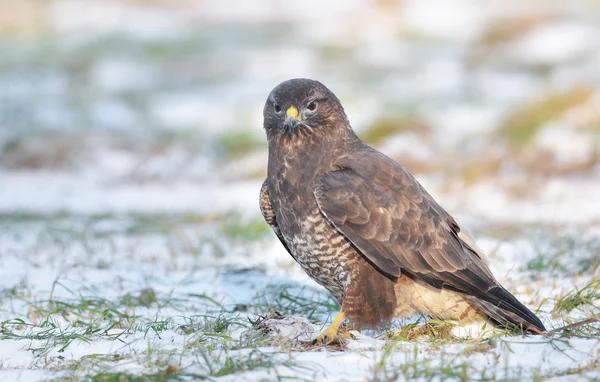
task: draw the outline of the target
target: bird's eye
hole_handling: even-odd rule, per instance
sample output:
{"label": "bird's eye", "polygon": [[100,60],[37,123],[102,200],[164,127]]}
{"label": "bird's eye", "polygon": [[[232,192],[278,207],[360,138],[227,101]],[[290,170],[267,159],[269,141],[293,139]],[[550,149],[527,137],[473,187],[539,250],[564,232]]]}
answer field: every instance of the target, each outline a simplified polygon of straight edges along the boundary
{"label": "bird's eye", "polygon": [[317,107],[317,103],[315,101],[311,101],[307,106],[307,109],[310,111],[315,111]]}
{"label": "bird's eye", "polygon": [[281,108],[278,104],[274,104],[274,109],[275,113],[280,113],[282,109]]}

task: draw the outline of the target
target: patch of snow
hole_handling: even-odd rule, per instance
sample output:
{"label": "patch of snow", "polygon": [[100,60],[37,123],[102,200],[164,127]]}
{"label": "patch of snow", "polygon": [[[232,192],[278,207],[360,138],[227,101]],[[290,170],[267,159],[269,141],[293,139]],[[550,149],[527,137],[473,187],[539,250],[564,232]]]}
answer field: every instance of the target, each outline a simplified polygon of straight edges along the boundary
{"label": "patch of snow", "polygon": [[306,342],[310,342],[319,334],[317,326],[308,322],[305,317],[290,316],[286,317],[274,318],[269,318],[262,320],[260,325],[262,330],[266,329],[270,331],[272,335],[278,337],[285,342],[299,341]]}
{"label": "patch of snow", "polygon": [[530,99],[543,92],[544,86],[541,79],[521,71],[500,70],[496,69],[483,68],[478,70],[470,77],[473,81],[469,84],[475,96],[480,97],[493,104],[509,106],[516,106],[520,103]]}
{"label": "patch of snow", "polygon": [[406,2],[403,20],[402,18],[403,26],[407,31],[429,37],[433,37],[442,39],[471,40],[478,36],[486,24],[489,8],[482,7],[480,3],[466,0],[449,2],[441,1],[429,1],[411,0]]}
{"label": "patch of snow", "polygon": [[52,70],[48,68],[35,70],[21,69],[7,73],[0,74],[0,95],[18,99],[31,97],[32,95],[57,98],[65,96],[69,90],[69,79],[66,74],[58,70]]}
{"label": "patch of snow", "polygon": [[[296,46],[287,46],[275,51],[266,49],[254,51],[246,57],[241,73],[244,77],[264,80],[272,83],[273,87],[277,84],[285,80],[292,78],[314,78],[318,77],[318,67],[319,61],[314,51],[308,47]],[[266,100],[268,93],[265,93],[264,100]]]}
{"label": "patch of snow", "polygon": [[593,177],[587,178],[571,178],[567,179],[555,178],[550,180],[544,185],[538,188],[538,194],[533,200],[523,199],[514,199],[499,186],[503,182],[498,179],[482,181],[464,190],[461,195],[446,196],[444,205],[451,211],[464,213],[466,210],[470,214],[477,216],[484,217],[487,222],[502,222],[514,224],[552,222],[556,224],[568,224],[598,221],[600,214],[600,196],[597,191],[598,180]]}
{"label": "patch of snow", "polygon": [[153,86],[157,79],[158,74],[155,67],[143,62],[129,58],[118,58],[105,58],[95,63],[92,68],[90,74],[92,82],[91,84],[102,91],[109,92],[116,92],[140,90],[146,90]]}
{"label": "patch of snow", "polygon": [[2,379],[6,381],[23,382],[29,382],[46,381],[61,377],[54,372],[49,370],[33,369],[17,369],[3,368],[0,372]]}
{"label": "patch of snow", "polygon": [[[240,2],[236,0],[227,0],[216,3],[205,0],[196,2],[198,15],[202,18],[211,22],[226,23],[261,23],[276,20],[291,22],[299,17],[301,13],[303,22],[309,22],[320,19],[326,14],[339,13],[347,13],[356,9],[366,2],[363,0],[335,1],[331,1],[324,3],[318,0],[310,0],[302,3],[301,7],[294,3],[280,2],[268,0],[260,0],[252,3]],[[327,21],[339,24],[340,20],[327,18]],[[320,12],[311,12],[307,11],[318,8]]]}
{"label": "patch of snow", "polygon": [[529,64],[538,65],[554,65],[568,62],[596,51],[598,47],[598,41],[597,36],[599,31],[596,27],[579,22],[562,21],[540,26],[527,34],[511,46],[507,52],[516,60]]}
{"label": "patch of snow", "polygon": [[481,135],[492,132],[498,126],[503,111],[491,105],[471,104],[462,103],[443,107],[438,106],[432,107],[425,111],[429,117],[438,137],[445,141],[449,140],[454,141],[461,140],[473,135]]}
{"label": "patch of snow", "polygon": [[26,369],[31,366],[32,361],[30,343],[27,341],[17,341],[14,340],[10,341],[3,341],[0,347],[0,362],[2,365],[2,369]]}
{"label": "patch of snow", "polygon": [[502,330],[496,328],[489,324],[478,322],[469,324],[453,326],[450,331],[450,334],[455,337],[460,338],[479,339],[488,338],[495,335],[502,334]]}
{"label": "patch of snow", "polygon": [[116,33],[124,33],[138,39],[153,41],[170,40],[184,36],[186,32],[187,18],[184,14],[179,14],[175,12],[164,12],[159,9],[153,9],[149,7],[135,6],[115,1],[89,2],[83,3],[76,0],[60,0],[51,4],[51,25],[57,32],[78,38],[87,37],[102,37]]}
{"label": "patch of snow", "polygon": [[430,158],[434,155],[431,145],[427,144],[422,137],[423,136],[413,133],[408,132],[393,135],[383,143],[383,145],[379,147],[379,150],[389,156],[394,157],[407,157],[423,160]]}
{"label": "patch of snow", "polygon": [[392,41],[382,40],[371,44],[367,44],[355,53],[356,61],[371,65],[376,68],[393,68],[397,69],[402,68],[407,68],[414,60],[413,45],[406,42],[398,41]]}
{"label": "patch of snow", "polygon": [[186,93],[154,95],[149,102],[149,109],[153,120],[157,121],[159,126],[163,125],[168,128],[177,130],[210,125],[212,130],[218,129],[220,125],[233,121],[234,116],[233,113],[225,113],[214,110],[213,103],[211,100],[211,96],[202,92],[184,94]]}
{"label": "patch of snow", "polygon": [[[182,250],[167,238],[147,234],[133,237],[86,239],[83,247],[76,241],[65,244],[40,241],[39,223],[27,223],[20,231],[10,225],[0,232],[0,277],[8,288],[15,286],[18,294],[27,291],[29,299],[43,303],[51,293],[58,300],[68,301],[86,296],[114,299],[128,293],[136,297],[145,288],[153,290],[159,298],[168,297],[177,303],[167,307],[137,306],[133,313],[139,323],[167,319],[178,325],[188,325],[185,316],[203,314],[211,308],[204,299],[194,300],[191,294],[206,294],[230,309],[237,304],[248,304],[271,285],[287,285],[291,280],[309,280],[299,267],[293,264],[291,274],[283,268],[277,269],[284,260],[293,262],[274,237],[268,248],[245,246],[243,251],[229,250],[226,260],[209,259],[206,248],[197,253]],[[397,342],[393,351],[386,356],[385,366],[394,369],[413,363],[430,369],[445,365],[449,356],[457,363],[466,362],[479,371],[494,365],[493,373],[505,373],[521,366],[525,372],[540,367],[545,371],[561,370],[591,363],[598,343],[596,339],[570,339],[568,344],[535,337],[500,337],[495,340],[499,345],[493,346],[485,353],[474,353],[466,360],[463,355],[467,345],[459,344],[443,346],[443,356],[427,341]],[[390,342],[372,337],[372,333],[352,331],[344,352],[334,353],[321,346],[310,352],[282,351],[271,346],[229,352],[228,357],[242,356],[250,351],[260,351],[284,363],[286,356],[291,356],[298,367],[279,366],[275,369],[242,371],[221,380],[250,380],[255,377],[270,378],[277,374],[300,378],[309,374],[316,380],[368,378],[373,375],[386,347]],[[82,360],[91,354],[138,354],[140,360],[111,363],[111,370],[133,373],[145,373],[153,371],[145,366],[145,355],[149,346],[160,354],[169,354],[184,347],[190,338],[177,331],[167,330],[159,334],[138,332],[128,335],[125,343],[107,338],[92,338],[91,343],[75,340],[61,354],[54,347],[44,362],[66,362]],[[275,345],[299,340],[308,342],[327,325],[314,322],[299,314],[264,320],[262,326],[269,329]],[[30,349],[46,346],[42,341],[9,341],[0,345],[0,361],[15,368],[27,368],[41,361]],[[29,303],[14,301],[0,306],[0,321],[18,317],[29,317]],[[523,253],[515,254],[518,243],[498,250],[493,260],[503,255],[506,260],[491,262],[506,267],[523,259]],[[219,264],[242,264],[264,268],[267,272],[254,271],[230,272],[219,269]],[[126,220],[106,221],[99,225],[102,231],[127,231]],[[172,361],[189,371],[198,366],[196,357],[183,355]],[[453,329],[453,334],[461,337],[481,335],[481,327],[466,326]],[[65,329],[81,318],[74,315],[53,317],[53,324]],[[107,259],[108,268],[96,269],[93,262],[105,254],[100,244],[113,255]],[[78,221],[52,225],[68,232],[69,223],[77,233]],[[491,239],[478,241],[486,251],[499,244]],[[0,379],[14,375],[15,369],[2,369]],[[230,335],[236,338],[248,329],[243,326]],[[245,316],[256,318],[252,313],[240,313],[240,319],[245,321]],[[123,330],[114,328],[107,335],[116,336]],[[300,281],[295,288],[299,294],[306,282]],[[548,296],[558,293],[551,288],[542,292]],[[523,241],[525,251],[531,251],[528,241]],[[312,290],[301,294],[310,299]],[[517,295],[526,303],[527,298]]]}
{"label": "patch of snow", "polygon": [[[229,184],[213,183],[178,182],[170,184],[166,183],[148,183],[144,184],[130,183],[108,184],[99,179],[76,176],[70,173],[44,172],[28,172],[24,171],[16,172],[0,171],[0,211],[11,212],[22,211],[52,213],[62,211],[87,214],[115,212],[187,212],[191,210],[199,214],[209,214],[218,211],[235,211],[258,213],[257,203],[261,180],[238,182]],[[43,192],[40,193],[40,187],[43,183]]]}
{"label": "patch of snow", "polygon": [[115,100],[105,99],[107,100],[100,100],[91,105],[90,116],[93,122],[92,123],[101,128],[125,130],[135,127],[141,123],[141,116],[129,106],[122,102]]}
{"label": "patch of snow", "polygon": [[461,92],[467,83],[466,74],[463,65],[457,58],[449,57],[450,58],[436,59],[420,64],[414,75],[417,81],[418,87],[417,92],[425,97],[447,97]]}
{"label": "patch of snow", "polygon": [[542,127],[536,137],[535,142],[535,146],[552,153],[559,164],[585,163],[591,159],[594,152],[600,145],[596,143],[593,135],[576,131],[571,125],[559,122],[551,122]]}
{"label": "patch of snow", "polygon": [[351,331],[352,340],[348,340],[346,349],[352,351],[380,350],[384,348],[386,344],[386,340],[376,339],[371,337],[358,331]]}

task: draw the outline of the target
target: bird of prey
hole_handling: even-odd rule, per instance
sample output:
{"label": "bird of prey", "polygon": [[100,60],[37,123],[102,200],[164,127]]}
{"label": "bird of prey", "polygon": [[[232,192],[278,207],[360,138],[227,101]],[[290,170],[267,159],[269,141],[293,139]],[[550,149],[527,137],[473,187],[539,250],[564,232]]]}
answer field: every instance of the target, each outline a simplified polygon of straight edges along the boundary
{"label": "bird of prey", "polygon": [[260,190],[260,208],[264,217],[288,252],[310,277],[329,291],[342,307],[331,325],[315,339],[315,343],[329,343],[335,339],[343,321],[347,319],[358,328],[365,327],[375,328],[393,318],[402,318],[419,312],[436,319],[465,323],[483,321],[539,334],[546,331],[542,322],[495,279],[488,266],[486,257],[461,229],[457,223],[427,192],[403,166],[361,141],[353,130],[338,98],[320,82],[308,79],[291,79],[276,86],[269,95],[263,110],[264,124],[268,141],[268,175]]}

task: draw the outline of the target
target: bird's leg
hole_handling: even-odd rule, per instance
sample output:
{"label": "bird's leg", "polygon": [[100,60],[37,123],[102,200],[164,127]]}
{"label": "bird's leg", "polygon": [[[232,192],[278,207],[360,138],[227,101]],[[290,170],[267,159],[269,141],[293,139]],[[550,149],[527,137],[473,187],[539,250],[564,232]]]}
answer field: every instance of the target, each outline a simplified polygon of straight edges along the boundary
{"label": "bird's leg", "polygon": [[[345,318],[345,314],[343,310],[341,310],[334,320],[331,325],[314,339],[312,343],[315,344],[323,343],[324,344],[328,344],[332,342],[338,335],[340,326],[341,326]],[[350,338],[350,334],[348,330],[342,334],[340,334],[340,337],[345,338]]]}

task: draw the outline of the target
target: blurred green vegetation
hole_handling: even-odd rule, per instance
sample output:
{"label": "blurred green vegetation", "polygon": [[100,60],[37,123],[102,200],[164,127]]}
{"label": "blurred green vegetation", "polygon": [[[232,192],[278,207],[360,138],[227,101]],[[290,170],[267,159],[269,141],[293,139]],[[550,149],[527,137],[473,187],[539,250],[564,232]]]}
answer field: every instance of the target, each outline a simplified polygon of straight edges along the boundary
{"label": "blurred green vegetation", "polygon": [[239,157],[260,148],[266,149],[267,145],[266,138],[260,136],[254,131],[248,129],[242,130],[228,131],[221,134],[216,138],[216,142],[218,149],[222,154],[228,157]]}
{"label": "blurred green vegetation", "polygon": [[427,123],[417,117],[403,116],[398,116],[394,117],[390,116],[385,118],[377,119],[370,124],[365,131],[360,134],[362,140],[369,144],[376,145],[381,143],[391,136],[403,132],[413,132],[420,135],[425,135],[430,132],[431,128]]}
{"label": "blurred green vegetation", "polygon": [[594,88],[588,87],[577,87],[565,92],[547,94],[540,98],[524,105],[522,107],[507,115],[500,129],[501,134],[507,139],[512,146],[519,148],[530,143],[540,129],[545,124],[557,118],[570,109],[582,105],[594,95]]}

